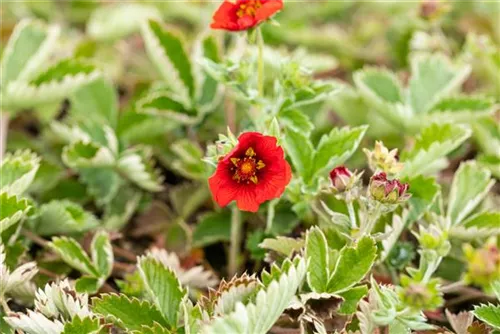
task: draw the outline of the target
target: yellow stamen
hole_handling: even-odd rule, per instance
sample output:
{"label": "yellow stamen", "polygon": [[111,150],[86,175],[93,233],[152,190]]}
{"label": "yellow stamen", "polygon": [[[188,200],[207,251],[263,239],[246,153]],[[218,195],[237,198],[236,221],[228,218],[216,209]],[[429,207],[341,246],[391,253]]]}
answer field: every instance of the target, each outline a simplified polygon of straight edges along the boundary
{"label": "yellow stamen", "polygon": [[256,165],[256,168],[259,170],[265,167],[266,166],[264,162],[261,160],[259,160]]}
{"label": "yellow stamen", "polygon": [[246,156],[251,157],[255,156],[256,154],[253,148],[251,147],[247,149],[245,153]]}
{"label": "yellow stamen", "polygon": [[258,179],[256,175],[254,175],[249,178],[254,184],[256,184],[258,183]]}
{"label": "yellow stamen", "polygon": [[253,172],[254,172],[254,168],[251,162],[245,162],[241,165],[240,169],[243,174],[249,174]]}
{"label": "yellow stamen", "polygon": [[238,158],[232,158],[230,159],[233,164],[237,167],[238,166],[238,162],[241,160]]}

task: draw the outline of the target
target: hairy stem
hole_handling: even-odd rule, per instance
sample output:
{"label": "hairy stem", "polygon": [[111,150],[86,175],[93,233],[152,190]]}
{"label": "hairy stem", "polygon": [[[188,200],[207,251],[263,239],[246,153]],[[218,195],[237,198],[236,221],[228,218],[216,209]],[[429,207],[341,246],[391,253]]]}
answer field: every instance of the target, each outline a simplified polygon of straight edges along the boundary
{"label": "hairy stem", "polygon": [[9,120],[9,116],[7,112],[1,111],[0,114],[0,161],[2,161],[6,149],[7,139],[8,128]]}
{"label": "hairy stem", "polygon": [[346,203],[351,223],[351,228],[353,229],[357,229],[357,223],[356,214],[354,210],[353,202],[351,201],[349,201]]}
{"label": "hairy stem", "polygon": [[237,274],[239,265],[240,250],[242,233],[242,225],[241,214],[239,210],[235,204],[232,208],[231,227],[230,247],[228,263],[228,272],[229,278]]}

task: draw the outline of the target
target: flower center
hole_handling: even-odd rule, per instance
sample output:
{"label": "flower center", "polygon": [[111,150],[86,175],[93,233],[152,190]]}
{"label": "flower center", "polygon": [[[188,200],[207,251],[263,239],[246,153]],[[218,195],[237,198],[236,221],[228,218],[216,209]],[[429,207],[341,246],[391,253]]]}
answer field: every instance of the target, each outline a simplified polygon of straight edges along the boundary
{"label": "flower center", "polygon": [[260,0],[250,0],[245,3],[242,3],[237,11],[237,16],[240,18],[244,16],[248,16],[255,17],[256,11],[256,10],[262,6],[262,5]]}
{"label": "flower center", "polygon": [[252,147],[251,147],[246,150],[244,158],[231,158],[231,162],[233,163],[231,170],[234,174],[233,175],[233,180],[236,180],[238,183],[245,182],[248,184],[252,181],[256,185],[258,182],[257,171],[265,167],[264,161],[256,159],[256,154]]}

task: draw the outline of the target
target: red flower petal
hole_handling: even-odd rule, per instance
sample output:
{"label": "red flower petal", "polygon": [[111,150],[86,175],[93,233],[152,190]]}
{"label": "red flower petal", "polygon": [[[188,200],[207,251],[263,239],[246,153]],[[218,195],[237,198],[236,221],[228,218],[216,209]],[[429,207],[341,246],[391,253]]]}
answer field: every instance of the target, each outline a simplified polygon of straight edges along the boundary
{"label": "red flower petal", "polygon": [[216,29],[222,29],[232,31],[237,31],[246,30],[254,27],[274,14],[283,8],[283,0],[263,0],[257,1],[239,0],[234,3],[228,0],[225,0],[214,14],[211,28]]}
{"label": "red flower petal", "polygon": [[271,0],[263,1],[265,0],[262,1],[262,5],[261,7],[257,9],[255,16],[256,20],[259,22],[263,21],[267,19],[279,11],[283,8],[283,1],[281,0]]}

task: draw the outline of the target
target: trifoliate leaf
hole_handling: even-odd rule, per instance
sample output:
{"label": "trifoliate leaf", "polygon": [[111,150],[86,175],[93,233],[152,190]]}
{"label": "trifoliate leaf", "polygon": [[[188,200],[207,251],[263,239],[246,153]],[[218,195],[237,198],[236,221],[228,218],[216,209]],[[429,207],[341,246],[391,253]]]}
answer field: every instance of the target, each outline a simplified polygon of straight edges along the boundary
{"label": "trifoliate leaf", "polygon": [[21,220],[27,216],[32,207],[26,199],[20,199],[14,195],[10,196],[7,192],[2,192],[0,195],[0,233],[1,233]]}
{"label": "trifoliate leaf", "polygon": [[89,257],[80,245],[74,239],[66,237],[54,237],[49,245],[67,264],[80,271],[95,277],[99,277],[99,272],[92,263]]}
{"label": "trifoliate leaf", "polygon": [[153,327],[157,323],[163,326],[167,327],[168,325],[160,311],[152,304],[146,301],[141,301],[135,298],[130,298],[124,295],[110,294],[103,294],[98,298],[92,298],[93,311],[113,321],[123,328],[131,331],[136,330],[140,331],[143,326]]}
{"label": "trifoliate leaf", "polygon": [[34,217],[35,229],[38,234],[44,236],[63,234],[81,233],[82,232],[87,231],[99,225],[99,222],[93,214],[84,210],[79,204],[66,200],[54,200],[39,207],[36,217]]}
{"label": "trifoliate leaf", "polygon": [[157,19],[161,18],[161,14],[156,7],[145,4],[133,3],[117,3],[99,7],[91,14],[87,24],[87,33],[96,40],[105,41],[110,41],[119,39],[136,32],[140,30],[140,25],[148,19]]}
{"label": "trifoliate leaf", "polygon": [[471,131],[464,126],[452,124],[435,124],[435,123],[423,129],[416,139],[414,147],[409,151],[402,155],[401,159],[404,163],[404,168],[399,177],[406,177],[415,176],[428,173],[446,167],[441,164],[441,159],[458,147],[471,135]]}
{"label": "trifoliate leaf", "polygon": [[91,247],[91,255],[92,261],[95,267],[100,273],[100,277],[105,278],[109,277],[112,271],[114,259],[113,249],[110,241],[108,233],[103,231],[98,231],[94,236],[92,240]]}
{"label": "trifoliate leaf", "polygon": [[344,291],[359,282],[370,270],[377,256],[377,248],[373,239],[369,237],[362,237],[354,247],[344,247],[340,252],[337,264],[334,271],[329,278],[328,291],[331,293]]}
{"label": "trifoliate leaf", "polygon": [[186,103],[190,104],[196,93],[195,80],[192,71],[191,61],[187,53],[182,39],[171,31],[163,27],[159,21],[149,20],[142,25],[142,33],[147,51],[150,58],[156,66],[158,70],[171,89]]}
{"label": "trifoliate leaf", "polygon": [[64,331],[60,334],[97,334],[102,328],[98,318],[93,319],[88,317],[84,318],[76,317],[69,322],[64,325]]}
{"label": "trifoliate leaf", "polygon": [[473,162],[463,162],[455,174],[450,192],[447,216],[453,225],[457,225],[461,223],[484,198],[495,182],[495,181],[491,179],[491,173],[486,169],[479,166]]}
{"label": "trifoliate leaf", "polygon": [[37,155],[26,150],[27,151],[17,151],[12,154],[6,154],[3,158],[0,167],[0,192],[7,192],[13,195],[20,195],[25,192],[33,181],[40,164],[40,160]]}
{"label": "trifoliate leaf", "polygon": [[454,92],[465,80],[470,72],[470,67],[466,65],[458,65],[452,64],[450,60],[441,54],[419,54],[411,59],[411,69],[412,75],[409,84],[409,101],[415,114],[426,113],[431,109],[443,98]]}
{"label": "trifoliate leaf", "polygon": [[329,263],[330,262],[327,241],[322,231],[317,227],[309,230],[306,237],[305,248],[305,256],[308,262],[307,281],[311,289],[315,292],[326,292],[331,273]]}
{"label": "trifoliate leaf", "polygon": [[177,325],[178,316],[181,302],[185,295],[185,293],[173,271],[157,260],[151,257],[141,257],[138,261],[138,269],[140,273],[146,290],[156,307],[162,312],[166,320],[170,326],[175,328]]}
{"label": "trifoliate leaf", "polygon": [[117,167],[122,175],[123,175],[129,180],[138,186],[146,190],[153,192],[161,191],[163,189],[162,184],[163,177],[162,179],[158,170],[154,169],[151,158],[151,151],[144,147],[137,147],[126,150],[122,153],[117,163]]}
{"label": "trifoliate leaf", "polygon": [[484,304],[479,306],[475,306],[473,313],[476,317],[490,326],[500,331],[500,306],[495,306],[491,304],[485,305]]}

